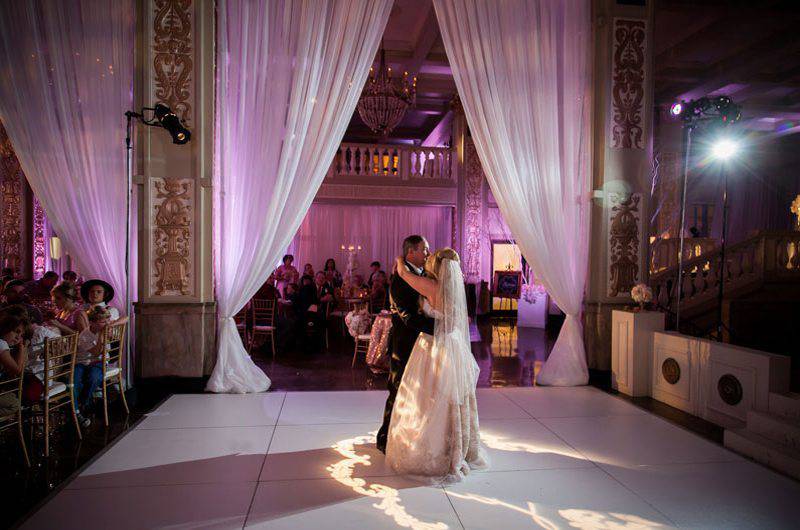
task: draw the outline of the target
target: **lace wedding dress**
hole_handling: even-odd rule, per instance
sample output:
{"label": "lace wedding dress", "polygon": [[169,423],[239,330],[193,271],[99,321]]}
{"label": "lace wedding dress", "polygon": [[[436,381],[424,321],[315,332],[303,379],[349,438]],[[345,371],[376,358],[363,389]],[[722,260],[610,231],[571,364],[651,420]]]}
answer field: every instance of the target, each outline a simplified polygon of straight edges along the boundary
{"label": "lace wedding dress", "polygon": [[441,263],[438,299],[441,310],[433,310],[426,300],[423,310],[435,319],[434,336],[421,333],[417,339],[406,367],[393,408],[386,450],[387,461],[395,472],[432,484],[458,482],[471,470],[488,468],[488,461],[480,442],[479,425],[475,391],[479,370],[471,351],[463,279],[459,263],[445,258]]}

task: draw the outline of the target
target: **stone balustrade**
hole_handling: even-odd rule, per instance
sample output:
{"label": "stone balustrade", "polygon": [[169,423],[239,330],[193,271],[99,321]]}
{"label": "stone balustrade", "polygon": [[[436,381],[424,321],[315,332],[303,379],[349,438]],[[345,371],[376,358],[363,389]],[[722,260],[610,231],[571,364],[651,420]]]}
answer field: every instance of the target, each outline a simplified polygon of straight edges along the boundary
{"label": "stone balustrade", "polygon": [[454,184],[451,171],[451,149],[441,147],[427,147],[403,145],[342,143],[337,152],[326,176],[326,181],[331,182],[356,179],[395,179],[399,181],[422,180],[438,182],[447,181]]}

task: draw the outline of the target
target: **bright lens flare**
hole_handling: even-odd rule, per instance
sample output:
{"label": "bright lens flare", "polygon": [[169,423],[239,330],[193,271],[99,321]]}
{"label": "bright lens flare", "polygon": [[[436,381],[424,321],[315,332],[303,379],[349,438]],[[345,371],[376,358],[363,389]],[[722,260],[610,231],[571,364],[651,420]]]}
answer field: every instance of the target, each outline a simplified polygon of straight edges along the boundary
{"label": "bright lens flare", "polygon": [[738,150],[738,146],[736,142],[728,139],[722,139],[715,143],[712,148],[712,155],[717,159],[722,160],[726,160],[734,156]]}
{"label": "bright lens flare", "polygon": [[683,107],[682,103],[678,102],[677,102],[672,105],[670,109],[670,113],[674,116],[678,116],[682,113],[683,109]]}

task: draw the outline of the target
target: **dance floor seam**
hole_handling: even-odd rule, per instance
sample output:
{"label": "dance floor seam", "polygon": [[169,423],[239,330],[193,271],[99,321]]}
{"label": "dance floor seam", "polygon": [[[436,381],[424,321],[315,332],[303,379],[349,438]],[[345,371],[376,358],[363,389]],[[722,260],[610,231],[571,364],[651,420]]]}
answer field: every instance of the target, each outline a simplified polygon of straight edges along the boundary
{"label": "dance floor seam", "polygon": [[[791,499],[800,498],[800,484],[775,473],[615,397],[592,388],[478,389],[482,437],[492,465],[489,470],[470,474],[463,482],[442,486],[425,486],[393,473],[374,444],[386,391],[269,393],[243,396],[172,396],[126,434],[22,524],[22,528],[129,528],[332,528],[411,528],[417,530],[524,528],[793,528],[796,519]],[[85,509],[94,506],[90,520]]]}

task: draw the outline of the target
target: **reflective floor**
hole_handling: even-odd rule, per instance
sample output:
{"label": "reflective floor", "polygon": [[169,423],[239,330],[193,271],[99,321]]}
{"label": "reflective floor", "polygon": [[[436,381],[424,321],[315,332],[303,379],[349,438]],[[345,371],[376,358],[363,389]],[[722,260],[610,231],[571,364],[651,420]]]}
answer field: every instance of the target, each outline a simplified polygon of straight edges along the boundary
{"label": "reflective floor", "polygon": [[[127,447],[134,441],[146,452],[161,451],[160,442],[150,440],[146,431],[185,429],[184,436],[172,439],[176,446],[192,444],[191,437],[209,434],[192,429],[269,427],[274,424],[271,408],[284,392],[303,391],[318,400],[321,391],[385,390],[386,374],[372,374],[361,357],[352,369],[353,342],[333,332],[329,350],[309,354],[301,348],[281,350],[273,362],[271,353],[261,348],[253,352],[253,357],[271,378],[273,385],[270,393],[259,399],[237,401],[235,396],[220,396],[209,402],[195,400],[203,394],[204,380],[161,380],[140,382],[129,392],[130,416],[125,417],[118,405],[111,405],[111,426],[103,427],[101,417],[95,417],[93,425],[85,431],[83,442],[78,442],[70,424],[57,431],[51,441],[51,457],[43,457],[40,436],[34,436],[30,449],[34,466],[27,470],[22,464],[14,432],[3,435],[0,456],[4,494],[0,496],[0,527],[10,526],[45,500],[52,497],[86,465],[110,448]],[[490,393],[481,389],[481,416],[484,433],[501,432],[488,430],[489,421],[531,420],[531,414],[523,407],[507,404],[510,395],[523,390],[514,387],[532,387],[536,373],[549,354],[558,326],[548,330],[517,328],[511,320],[485,318],[471,327],[473,353],[481,369],[479,388],[503,387],[502,393]],[[230,465],[245,472],[261,465],[244,456],[265,433],[259,432],[251,437],[246,428],[233,437],[243,443],[249,440],[237,458],[220,458],[209,445],[200,465],[194,455],[185,466],[168,466],[168,473],[185,473],[186,484],[194,484],[212,470],[223,470]],[[382,409],[382,392],[336,392],[337,396],[351,395],[363,403],[333,410],[329,417],[313,420],[324,424],[354,423],[366,425],[376,421]],[[640,398],[624,404],[645,409],[696,432],[720,444],[723,431],[709,423],[647,398]],[[537,403],[534,417],[556,413],[566,402],[541,398]],[[293,405],[299,398],[293,398],[281,418],[299,425],[305,423],[302,413],[294,413]],[[144,486],[150,470],[122,475],[127,484]],[[199,496],[213,496],[216,489],[211,486],[195,486]],[[608,378],[594,377],[592,383],[608,391]],[[294,468],[298,462],[289,459],[283,463],[271,460],[276,466]],[[138,430],[115,445],[122,435],[139,421]],[[178,454],[167,452],[162,457],[181,461]],[[321,431],[340,432],[330,427],[317,427]],[[168,405],[152,411],[168,397]],[[584,403],[576,406],[594,410],[590,404]],[[494,412],[499,402],[505,413]],[[90,484],[82,478],[72,484]],[[512,431],[522,428],[520,424],[508,427]],[[111,484],[100,481],[97,488]],[[355,436],[359,431],[341,433]]]}
{"label": "reflective floor", "polygon": [[600,528],[796,528],[794,501],[800,497],[800,485],[622,400],[592,387],[564,388],[522,387],[477,390],[482,437],[491,461],[491,469],[470,474],[463,482],[445,487],[426,487],[393,473],[373,444],[386,391],[274,392],[252,395],[174,395],[147,416],[21,525],[25,529],[146,528],[285,528],[290,529],[397,528],[427,529]]}
{"label": "reflective floor", "polygon": [[[334,325],[331,329],[328,352],[306,353],[301,344],[279,351],[274,361],[270,350],[261,346],[254,351],[254,358],[272,380],[274,389],[290,391],[305,390],[366,390],[386,388],[386,374],[373,374],[364,363],[363,355],[358,359],[355,367],[351,369],[354,345],[351,339],[342,335],[341,328]],[[478,387],[532,386],[538,369],[548,356],[558,332],[558,322],[549,329],[518,328],[512,319],[492,319],[484,317],[471,327],[473,353],[481,370]]]}

